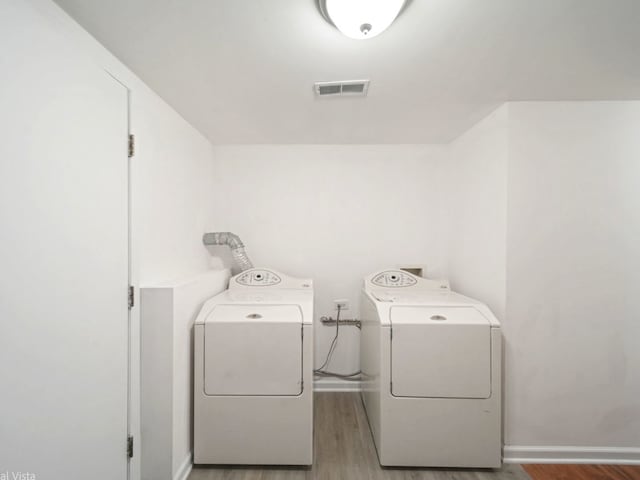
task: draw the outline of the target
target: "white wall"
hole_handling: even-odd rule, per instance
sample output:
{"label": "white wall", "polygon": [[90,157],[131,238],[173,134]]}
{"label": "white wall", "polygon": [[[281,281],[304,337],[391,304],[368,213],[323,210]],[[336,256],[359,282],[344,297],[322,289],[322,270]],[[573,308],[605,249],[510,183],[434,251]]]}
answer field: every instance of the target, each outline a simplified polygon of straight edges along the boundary
{"label": "white wall", "polygon": [[[273,267],[291,275],[312,277],[315,281],[317,334],[315,358],[317,366],[325,357],[334,329],[318,325],[321,315],[334,315],[333,299],[350,299],[351,309],[343,313],[349,317],[358,315],[359,293],[363,277],[376,270],[403,264],[426,264],[431,275],[443,275],[446,264],[445,253],[443,170],[447,152],[445,147],[408,145],[400,146],[300,146],[218,146],[214,148],[214,174],[213,181],[215,230],[232,231],[240,235],[255,265]],[[359,340],[356,327],[344,327],[330,369],[350,373],[358,368]]]}
{"label": "white wall", "polygon": [[143,442],[140,449],[143,461],[142,478],[148,480],[185,478],[191,467],[192,456],[193,382],[193,327],[195,319],[205,301],[226,288],[229,276],[229,270],[218,270],[196,275],[184,280],[159,284],[141,289],[142,369],[141,403],[142,407],[142,434]]}
{"label": "white wall", "polygon": [[38,51],[33,54],[55,56],[75,56],[78,62],[92,63],[106,70],[131,90],[131,130],[136,136],[136,154],[132,162],[133,222],[133,239],[140,282],[159,282],[188,276],[208,269],[210,260],[207,252],[201,242],[201,236],[211,218],[210,176],[212,148],[210,142],[195,129],[54,3],[49,0],[28,0],[23,2],[11,1],[22,4],[21,8],[47,26],[47,34],[61,46],[46,52]]}
{"label": "white wall", "polygon": [[508,105],[504,104],[450,144],[450,157],[447,168],[448,175],[447,186],[449,204],[448,219],[449,228],[447,257],[449,278],[453,289],[474,298],[480,299],[488,305],[500,320],[504,320],[506,297],[506,247],[507,193],[508,129]]}
{"label": "white wall", "polygon": [[[32,52],[24,58],[48,57],[52,63],[57,58],[60,64],[94,65],[109,72],[131,91],[131,129],[137,138],[137,151],[132,163],[132,186],[133,281],[137,286],[141,283],[159,282],[204,271],[209,268],[209,253],[201,246],[201,237],[212,217],[212,204],[210,195],[211,175],[211,146],[209,142],[50,0],[8,0],[8,11],[16,12],[16,20],[26,27],[37,28],[47,46],[31,45]],[[132,314],[132,410],[131,427],[139,443],[139,371],[137,363],[139,356],[139,315],[137,305]],[[132,478],[140,478],[139,455],[132,460]],[[11,66],[3,65],[2,75],[11,75]],[[3,42],[4,47],[11,48],[11,43]],[[5,16],[4,21],[13,21]]]}
{"label": "white wall", "polygon": [[133,232],[136,257],[138,261],[139,283],[143,285],[182,278],[207,270],[210,264],[210,255],[202,243],[202,237],[212,220],[211,184],[210,180],[212,147],[209,142],[153,94],[134,91],[132,102],[133,131],[136,135],[137,153],[132,162],[133,192]]}
{"label": "white wall", "polygon": [[503,106],[452,143],[448,185],[452,195],[449,222],[448,268],[453,288],[488,303],[502,320],[505,344],[505,457],[511,461],[557,461],[640,462],[640,354],[636,344],[640,334],[640,308],[633,300],[640,288],[640,196],[637,192],[640,178],[640,102],[517,102]]}
{"label": "white wall", "polygon": [[[640,463],[640,304],[637,300],[640,284],[640,102],[558,102],[554,103],[514,103],[509,106],[509,143],[507,269],[506,354],[506,434],[507,454],[514,456],[537,455],[529,446],[543,446],[542,458],[556,454],[567,457],[623,459],[630,456]],[[572,446],[597,448],[586,450]]]}

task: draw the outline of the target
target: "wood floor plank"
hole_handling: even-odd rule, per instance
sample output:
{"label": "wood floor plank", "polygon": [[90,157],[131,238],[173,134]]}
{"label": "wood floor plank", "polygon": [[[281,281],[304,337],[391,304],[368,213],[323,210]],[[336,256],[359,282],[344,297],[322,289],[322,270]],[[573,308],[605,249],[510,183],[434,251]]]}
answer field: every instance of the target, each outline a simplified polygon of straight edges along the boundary
{"label": "wood floor plank", "polygon": [[532,480],[640,480],[640,466],[610,465],[570,465],[564,464],[560,465],[556,464],[529,464],[523,466],[524,470],[531,476]]}
{"label": "wood floor plank", "polygon": [[358,393],[345,393],[323,392],[315,394],[314,401],[315,418],[314,439],[315,458],[313,468],[263,467],[215,467],[199,466],[194,468],[188,480],[529,480],[530,478],[519,465],[505,465],[502,469],[496,470],[384,468],[380,467],[364,409]]}

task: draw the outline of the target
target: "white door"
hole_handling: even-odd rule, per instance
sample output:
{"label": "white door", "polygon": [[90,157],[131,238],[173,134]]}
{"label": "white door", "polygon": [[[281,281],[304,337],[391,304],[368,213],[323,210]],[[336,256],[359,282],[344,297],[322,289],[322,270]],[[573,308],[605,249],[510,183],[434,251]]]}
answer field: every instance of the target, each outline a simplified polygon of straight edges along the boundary
{"label": "white door", "polygon": [[98,67],[74,57],[72,53],[47,44],[50,40],[28,25],[3,23],[2,74],[0,93],[0,406],[0,465],[2,472],[29,472],[42,479],[86,478],[112,480],[127,479],[126,437],[127,433],[128,312],[127,304],[128,260],[127,90]]}

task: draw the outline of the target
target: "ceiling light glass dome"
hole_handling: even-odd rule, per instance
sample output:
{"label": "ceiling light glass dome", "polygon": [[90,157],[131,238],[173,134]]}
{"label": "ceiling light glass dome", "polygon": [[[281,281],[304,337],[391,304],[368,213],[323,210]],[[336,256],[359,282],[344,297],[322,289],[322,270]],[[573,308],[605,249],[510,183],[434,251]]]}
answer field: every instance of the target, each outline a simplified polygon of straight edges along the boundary
{"label": "ceiling light glass dome", "polygon": [[325,17],[329,21],[345,35],[354,39],[366,39],[374,37],[386,30],[396,18],[406,3],[406,0],[319,0],[320,9]]}

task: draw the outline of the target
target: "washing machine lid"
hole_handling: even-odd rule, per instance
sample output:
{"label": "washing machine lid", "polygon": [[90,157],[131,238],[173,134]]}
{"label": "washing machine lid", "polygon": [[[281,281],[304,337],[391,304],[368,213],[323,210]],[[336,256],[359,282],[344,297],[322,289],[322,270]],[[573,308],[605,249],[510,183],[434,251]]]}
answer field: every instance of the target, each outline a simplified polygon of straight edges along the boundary
{"label": "washing machine lid", "polygon": [[299,306],[295,305],[241,304],[232,304],[224,305],[215,305],[215,307],[206,319],[205,323],[258,323],[262,324],[267,323],[302,323],[302,312]]}
{"label": "washing machine lid", "polygon": [[204,328],[204,390],[206,395],[248,396],[286,396],[301,395],[303,386],[302,379],[302,310],[296,305],[266,305],[217,305],[207,318]]}
{"label": "washing machine lid", "polygon": [[[462,300],[460,295],[449,290],[445,291],[412,292],[375,290],[370,293],[377,301],[401,304],[436,304],[441,303],[445,304]],[[465,298],[465,303],[469,303],[469,300]]]}
{"label": "washing machine lid", "polygon": [[451,398],[489,398],[491,394],[491,323],[475,307],[433,306],[391,306],[390,314],[392,332],[391,339],[391,394],[400,397]]}

